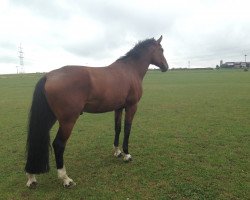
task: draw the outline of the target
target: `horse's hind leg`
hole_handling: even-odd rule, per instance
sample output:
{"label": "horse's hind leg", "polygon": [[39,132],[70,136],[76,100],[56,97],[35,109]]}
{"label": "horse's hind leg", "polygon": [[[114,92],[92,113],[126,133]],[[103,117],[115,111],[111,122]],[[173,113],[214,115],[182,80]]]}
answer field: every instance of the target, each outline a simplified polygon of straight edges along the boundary
{"label": "horse's hind leg", "polygon": [[114,156],[117,157],[121,157],[122,155],[122,153],[118,146],[119,146],[119,137],[121,130],[121,125],[122,113],[123,109],[117,109],[119,110],[115,110],[115,132],[114,147]]}
{"label": "horse's hind leg", "polygon": [[75,123],[76,122],[72,123],[72,122],[70,123],[61,123],[55,139],[53,142],[53,146],[56,160],[56,164],[58,172],[58,178],[62,180],[63,182],[64,187],[70,187],[76,185],[74,181],[70,178],[68,176],[66,172],[66,169],[64,165],[64,161],[63,156],[66,144],[67,141],[70,135],[72,130]]}

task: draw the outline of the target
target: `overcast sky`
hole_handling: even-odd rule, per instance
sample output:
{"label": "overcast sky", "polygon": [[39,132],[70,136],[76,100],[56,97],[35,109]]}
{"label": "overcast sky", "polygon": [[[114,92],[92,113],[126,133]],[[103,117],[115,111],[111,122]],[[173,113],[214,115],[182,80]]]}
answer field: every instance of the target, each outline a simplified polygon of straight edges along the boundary
{"label": "overcast sky", "polygon": [[66,65],[72,64],[94,66],[105,66],[111,63],[131,49],[138,41],[153,37],[157,39],[163,34],[162,44],[165,56],[171,68],[180,67],[187,67],[190,60],[190,67],[214,67],[221,61],[244,61],[244,55],[247,54],[247,60],[250,60],[250,1],[246,0],[182,0],[155,0],[151,1],[141,0],[47,0],[0,0],[0,73],[16,73],[19,64],[18,51],[19,44],[23,46],[25,72],[44,72]]}

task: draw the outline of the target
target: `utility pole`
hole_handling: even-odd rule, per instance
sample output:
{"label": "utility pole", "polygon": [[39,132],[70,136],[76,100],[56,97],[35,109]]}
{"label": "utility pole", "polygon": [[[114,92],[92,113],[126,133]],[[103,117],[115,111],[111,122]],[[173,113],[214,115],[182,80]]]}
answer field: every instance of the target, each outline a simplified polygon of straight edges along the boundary
{"label": "utility pole", "polygon": [[190,61],[188,61],[188,70],[190,67]]}
{"label": "utility pole", "polygon": [[247,55],[245,53],[244,57],[245,55],[245,69],[248,70],[249,66],[250,65],[247,65],[246,59]]}
{"label": "utility pole", "polygon": [[23,60],[24,58],[23,53],[23,49],[21,45],[21,42],[20,45],[18,49],[19,55],[20,67],[21,69],[19,71],[20,73],[24,73],[24,64]]}

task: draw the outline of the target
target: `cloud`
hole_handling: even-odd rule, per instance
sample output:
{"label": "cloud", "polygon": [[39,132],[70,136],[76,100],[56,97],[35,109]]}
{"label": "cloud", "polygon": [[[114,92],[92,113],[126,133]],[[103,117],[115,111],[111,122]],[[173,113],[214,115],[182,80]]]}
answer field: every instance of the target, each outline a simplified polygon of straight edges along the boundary
{"label": "cloud", "polygon": [[[10,4],[13,6],[24,8],[29,10],[32,11],[33,15],[39,15],[50,20],[55,20],[59,19],[60,20],[64,20],[68,18],[70,14],[67,11],[68,9],[64,3],[64,1],[55,0],[51,1],[37,0],[21,0],[23,1],[15,0],[10,0]],[[69,6],[71,5],[66,5]]]}
{"label": "cloud", "polygon": [[[169,29],[171,29],[172,20],[170,14],[167,18],[165,11],[161,9],[160,5],[155,4],[151,6],[144,6],[148,4],[140,5],[144,2],[128,1],[125,2],[121,1],[108,1],[104,3],[101,1],[82,1],[78,1],[74,7],[75,13],[79,16],[75,18],[71,18],[69,26],[70,31],[77,30],[78,36],[81,34],[82,38],[77,37],[77,40],[73,39],[63,45],[66,50],[74,54],[81,56],[96,56],[99,58],[109,57],[115,52],[123,46],[130,48],[139,40],[154,37],[158,37]],[[123,54],[130,49],[128,49],[124,52],[125,48],[123,48]],[[91,21],[87,21],[86,19],[91,19]],[[160,12],[155,12],[156,9]],[[97,5],[103,5],[101,6],[95,6]]]}
{"label": "cloud", "polygon": [[184,1],[156,0],[152,1],[136,0],[129,0],[125,1],[113,0],[106,1],[102,0],[63,1],[59,0],[50,1],[46,0],[2,0],[0,10],[0,22],[1,26],[0,39],[0,48],[1,52],[0,65],[13,61],[17,58],[17,46],[22,42],[24,49],[26,67],[32,69],[36,66],[45,66],[49,70],[52,65],[65,64],[86,62],[91,63],[96,61],[105,63],[114,60],[123,55],[135,45],[140,40],[164,35],[162,44],[165,50],[166,57],[171,67],[186,66],[189,60],[195,65],[204,67],[217,65],[220,59],[241,59],[243,54],[250,54],[250,18],[248,11],[248,2],[244,0],[232,1],[202,1],[196,0]]}
{"label": "cloud", "polygon": [[4,56],[0,55],[0,61],[3,60],[4,60],[5,63],[15,63],[19,60],[18,59],[10,55],[9,56],[3,55]]}

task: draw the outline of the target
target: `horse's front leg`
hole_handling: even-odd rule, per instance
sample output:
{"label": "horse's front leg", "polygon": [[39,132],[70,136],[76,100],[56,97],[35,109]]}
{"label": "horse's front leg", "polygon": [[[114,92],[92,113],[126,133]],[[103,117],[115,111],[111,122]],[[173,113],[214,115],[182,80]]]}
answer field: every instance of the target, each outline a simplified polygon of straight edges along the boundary
{"label": "horse's front leg", "polygon": [[63,156],[66,144],[67,141],[70,135],[74,125],[74,123],[62,123],[59,128],[58,132],[54,141],[53,142],[53,146],[56,160],[56,164],[58,172],[58,178],[62,180],[63,182],[64,187],[71,187],[77,184],[72,180],[72,179],[68,177],[64,164],[64,161]]}
{"label": "horse's front leg", "polygon": [[119,146],[119,137],[121,130],[121,124],[122,114],[123,108],[116,110],[115,111],[115,132],[114,147],[114,156],[117,157],[121,157],[122,155],[122,153],[118,146]]}
{"label": "horse's front leg", "polygon": [[129,153],[128,148],[129,138],[131,130],[132,122],[137,109],[137,104],[133,105],[132,105],[125,108],[125,112],[126,112],[125,116],[124,131],[123,149],[123,151],[125,154],[123,160],[127,162],[132,160],[132,156]]}

